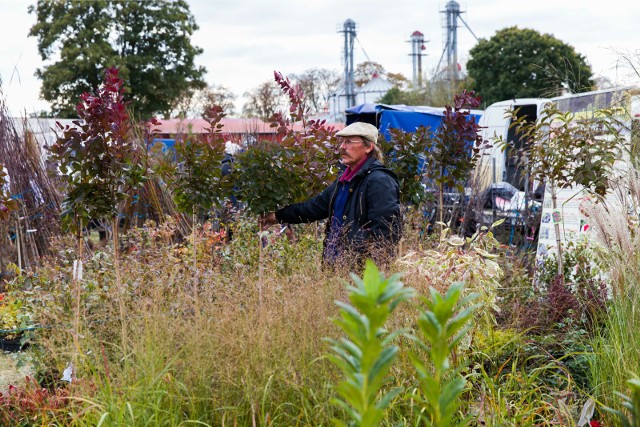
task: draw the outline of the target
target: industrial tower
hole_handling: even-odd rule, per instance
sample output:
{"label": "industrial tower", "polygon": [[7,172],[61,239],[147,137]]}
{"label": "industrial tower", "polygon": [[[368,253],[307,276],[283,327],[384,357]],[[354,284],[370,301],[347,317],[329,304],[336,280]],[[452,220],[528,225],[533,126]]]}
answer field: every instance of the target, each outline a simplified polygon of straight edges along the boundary
{"label": "industrial tower", "polygon": [[356,105],[356,98],[354,68],[354,45],[356,37],[356,24],[352,19],[347,19],[344,23],[342,29],[337,32],[344,33],[344,95],[346,98],[347,109]]}
{"label": "industrial tower", "polygon": [[440,70],[440,66],[445,53],[447,57],[447,67],[442,77],[453,82],[459,80],[459,72],[457,56],[457,20],[459,19],[477,40],[476,36],[461,16],[460,6],[458,2],[454,0],[450,0],[446,5],[445,10],[440,12],[445,14],[445,18],[443,27],[445,34],[444,40],[446,40],[444,49],[436,70],[436,75]]}
{"label": "industrial tower", "polygon": [[422,56],[426,55],[422,52],[426,49],[424,43],[424,35],[419,31],[414,31],[410,37],[410,41],[412,48],[412,53],[409,55],[412,57],[413,67],[413,77],[412,82],[415,87],[422,87]]}

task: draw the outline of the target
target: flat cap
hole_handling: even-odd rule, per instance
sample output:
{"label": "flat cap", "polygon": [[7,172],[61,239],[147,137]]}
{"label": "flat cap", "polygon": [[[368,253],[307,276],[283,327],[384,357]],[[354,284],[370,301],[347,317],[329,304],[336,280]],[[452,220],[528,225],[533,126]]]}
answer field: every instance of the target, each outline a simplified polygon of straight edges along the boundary
{"label": "flat cap", "polygon": [[378,131],[376,127],[368,123],[360,122],[354,122],[346,127],[340,131],[336,133],[336,136],[343,137],[355,136],[359,136],[374,144],[377,142],[378,135]]}

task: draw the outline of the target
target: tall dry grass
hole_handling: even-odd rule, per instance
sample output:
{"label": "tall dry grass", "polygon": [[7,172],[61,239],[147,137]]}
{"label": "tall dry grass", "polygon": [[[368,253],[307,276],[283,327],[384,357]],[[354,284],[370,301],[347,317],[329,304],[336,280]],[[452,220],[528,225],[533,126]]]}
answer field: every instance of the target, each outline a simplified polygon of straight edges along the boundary
{"label": "tall dry grass", "polygon": [[[320,249],[312,235],[301,234],[293,251],[290,241],[282,239],[266,248],[262,261],[265,265],[260,278],[256,266],[259,241],[255,233],[248,235],[249,227],[236,231],[236,236],[225,254],[207,247],[208,237],[201,234],[198,263],[195,270],[189,246],[163,244],[159,235],[138,231],[139,236],[129,236],[122,271],[126,316],[126,344],[122,349],[120,319],[110,251],[98,252],[85,265],[82,307],[81,354],[76,371],[78,381],[73,387],[76,405],[82,413],[73,423],[79,425],[96,425],[102,419],[110,425],[177,425],[187,419],[212,425],[326,425],[335,414],[328,403],[333,394],[330,385],[337,374],[324,358],[328,348],[323,338],[336,335],[336,329],[330,320],[338,313],[333,300],[347,298],[343,284],[347,271],[323,270],[317,262]],[[59,259],[42,271],[42,299],[40,317],[48,328],[40,343],[46,350],[52,377],[56,377],[73,358],[74,350],[68,325],[72,311],[72,288],[68,268],[56,266],[68,264],[71,255],[63,250]],[[54,298],[56,309],[47,308],[46,298]],[[258,281],[262,282],[262,299],[258,293]]]}
{"label": "tall dry grass", "polygon": [[[340,374],[324,357],[330,350],[325,338],[339,338],[341,333],[331,320],[339,314],[334,300],[347,301],[348,292],[343,284],[350,281],[348,268],[327,268],[321,264],[321,244],[314,226],[298,226],[294,237],[268,235],[266,246],[262,248],[254,219],[242,218],[234,225],[234,239],[224,246],[224,237],[208,228],[198,231],[195,267],[190,241],[176,244],[172,223],[132,230],[122,239],[122,296],[117,294],[110,248],[95,252],[85,263],[81,305],[80,355],[75,370],[76,378],[68,388],[71,395],[70,406],[59,413],[59,425],[140,425],[283,426],[330,425],[333,418],[345,420],[345,414],[331,403]],[[75,307],[70,267],[75,256],[69,241],[58,244],[57,257],[44,266],[33,279],[34,303],[43,326],[33,352],[40,379],[55,384],[76,353],[71,325]],[[405,272],[402,280],[425,297],[431,285],[443,291],[458,276],[480,291],[492,289],[500,275],[479,248],[493,252],[492,245],[482,244],[475,249],[447,244],[442,253],[423,250],[424,238],[407,236],[412,245],[406,248],[408,253],[422,253],[425,259],[413,264],[406,255],[400,263],[386,262],[385,276],[397,271]],[[410,352],[427,361],[427,352],[413,341],[402,337],[398,339],[399,353],[382,392],[401,386],[406,392],[392,400],[381,424],[385,425],[416,425],[420,415],[419,387]],[[510,418],[555,405],[536,383],[506,382],[498,375],[483,379],[475,365],[468,366],[472,386],[463,397],[459,417],[476,413],[478,398],[501,400],[505,392],[519,397],[517,405],[510,408]],[[400,329],[416,335],[418,316],[424,300],[420,297],[398,306],[387,326],[389,331]],[[455,356],[461,365],[473,351],[475,339]],[[126,324],[120,324],[119,299],[125,304]],[[486,320],[474,323],[474,328],[488,328]],[[486,391],[493,387],[502,391],[495,396]],[[127,333],[122,345],[122,329]]]}
{"label": "tall dry grass", "polygon": [[640,223],[638,219],[640,203],[640,180],[638,171],[632,168],[615,183],[613,195],[608,204],[590,204],[583,209],[589,215],[593,232],[601,246],[600,256],[606,265],[610,266],[609,274],[612,297],[601,320],[602,326],[589,341],[595,351],[591,367],[591,381],[594,386],[593,393],[600,403],[616,408],[620,403],[614,392],[626,392],[626,381],[632,376],[640,373],[640,351],[637,346],[640,341],[640,309],[637,303],[640,297]]}

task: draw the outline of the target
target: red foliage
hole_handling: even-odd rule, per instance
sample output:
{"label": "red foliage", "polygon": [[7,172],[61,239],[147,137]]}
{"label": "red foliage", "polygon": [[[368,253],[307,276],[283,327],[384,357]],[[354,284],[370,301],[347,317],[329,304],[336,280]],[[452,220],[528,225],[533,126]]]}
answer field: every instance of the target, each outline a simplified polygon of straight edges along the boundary
{"label": "red foliage", "polygon": [[63,388],[57,388],[53,390],[49,390],[41,387],[34,379],[27,376],[25,379],[25,386],[21,389],[10,384],[8,393],[0,393],[0,425],[6,426],[19,425],[46,425],[45,422],[54,419],[58,419],[65,414],[64,410],[68,405],[70,401],[68,391]]}
{"label": "red foliage", "polygon": [[159,127],[161,124],[161,122],[155,118],[148,119],[150,120],[142,122],[142,128],[144,140],[146,142],[147,146],[152,143],[156,136],[159,132]]}
{"label": "red foliage", "polygon": [[[293,86],[288,78],[285,78],[280,72],[274,71],[274,78],[283,91],[289,98],[290,103],[289,114],[291,119],[286,118],[283,114],[279,112],[274,115],[271,127],[277,127],[276,131],[278,135],[284,143],[289,142],[308,148],[312,145],[321,142],[325,142],[324,146],[328,148],[333,147],[328,143],[332,142],[336,131],[333,126],[327,126],[326,120],[320,120],[308,119],[309,109],[305,104],[304,93],[299,85]],[[293,128],[293,123],[300,123],[303,128],[300,132],[295,132]]]}
{"label": "red foliage", "polygon": [[579,305],[576,297],[573,293],[568,285],[564,281],[562,277],[556,276],[549,285],[547,296],[547,311],[548,320],[553,323],[564,321],[575,316],[575,311]]}
{"label": "red foliage", "polygon": [[[131,137],[131,123],[127,109],[128,103],[124,100],[122,79],[118,78],[118,70],[114,67],[106,70],[103,84],[93,93],[83,93],[76,108],[80,120],[74,121],[75,127],[57,125],[62,134],[51,147],[52,161],[57,162],[62,172],[60,179],[68,185],[68,192],[63,220],[68,227],[75,217],[85,223],[90,219],[116,215],[117,202],[125,199],[129,190],[140,185],[145,178],[145,171],[140,158],[145,150],[141,150]],[[144,135],[151,137],[151,130]]]}
{"label": "red foliage", "polygon": [[[328,126],[325,120],[308,119],[309,110],[305,102],[304,94],[299,85],[293,86],[289,79],[284,77],[280,72],[274,71],[274,78],[282,90],[289,98],[290,104],[289,113],[290,119],[280,112],[273,115],[271,127],[276,128],[276,133],[283,146],[295,149],[301,149],[303,158],[301,167],[306,171],[310,193],[317,193],[326,187],[333,179],[332,171],[329,166],[337,161],[337,144],[335,135],[336,129],[332,126]],[[301,125],[302,130],[294,130],[294,123]]]}
{"label": "red foliage", "polygon": [[117,68],[113,67],[107,69],[105,75],[103,83],[98,89],[95,95],[90,93],[83,93],[80,97],[81,101],[77,104],[76,109],[78,116],[86,122],[88,126],[87,133],[91,136],[99,136],[110,135],[110,140],[117,144],[127,140],[130,129],[130,122],[127,107],[129,103],[124,101],[124,97],[122,92],[123,84],[123,80],[119,78],[119,72]]}
{"label": "red foliage", "polygon": [[221,133],[223,126],[220,122],[226,115],[222,106],[214,105],[207,109],[204,115],[205,121],[210,125],[204,129],[207,131],[206,138],[208,144],[223,144],[221,137]]}
{"label": "red foliage", "polygon": [[455,94],[453,106],[446,105],[443,119],[436,132],[429,148],[428,169],[434,172],[434,178],[437,185],[444,187],[457,187],[462,190],[470,172],[474,167],[478,158],[479,151],[486,146],[480,132],[480,127],[469,109],[477,107],[480,103],[480,98],[475,96],[473,91],[469,92],[465,90],[459,94]]}
{"label": "red foliage", "polygon": [[444,113],[443,128],[455,133],[457,138],[451,139],[458,142],[458,154],[462,156],[466,151],[465,145],[469,142],[473,143],[472,148],[473,152],[477,153],[481,147],[483,142],[481,133],[479,131],[480,127],[476,121],[475,116],[470,115],[470,109],[477,108],[481,102],[481,97],[476,97],[473,91],[468,92],[464,90],[454,96],[454,106],[446,105]]}

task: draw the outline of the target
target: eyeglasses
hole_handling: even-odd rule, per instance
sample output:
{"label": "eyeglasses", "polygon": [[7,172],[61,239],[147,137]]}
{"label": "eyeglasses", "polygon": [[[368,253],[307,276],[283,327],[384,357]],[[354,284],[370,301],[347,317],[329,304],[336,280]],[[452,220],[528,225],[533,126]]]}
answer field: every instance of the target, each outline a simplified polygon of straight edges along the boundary
{"label": "eyeglasses", "polygon": [[361,139],[360,138],[356,139],[352,139],[342,138],[340,144],[344,144],[343,143],[348,145],[357,143],[359,142],[364,144],[364,141]]}

